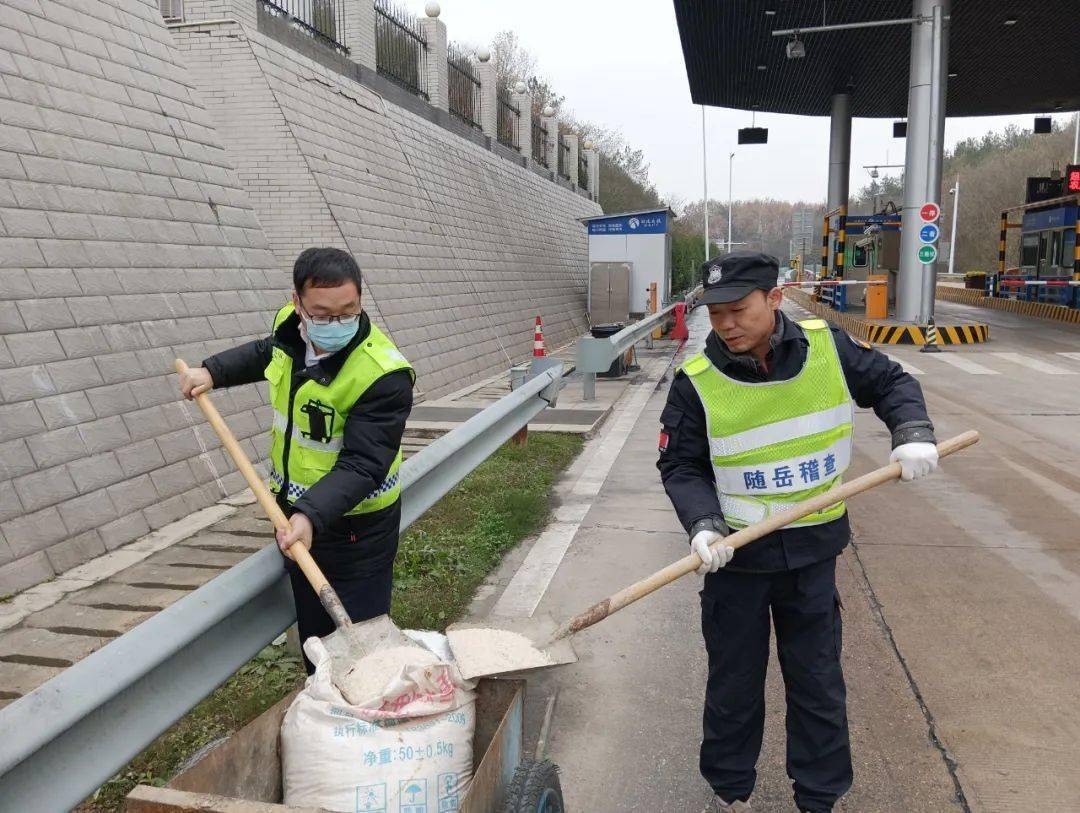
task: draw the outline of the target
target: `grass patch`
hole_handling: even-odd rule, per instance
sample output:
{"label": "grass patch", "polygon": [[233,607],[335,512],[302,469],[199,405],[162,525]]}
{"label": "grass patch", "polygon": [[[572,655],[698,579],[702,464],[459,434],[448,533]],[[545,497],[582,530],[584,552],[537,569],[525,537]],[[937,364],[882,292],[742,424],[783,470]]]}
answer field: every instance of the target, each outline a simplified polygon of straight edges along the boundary
{"label": "grass patch", "polygon": [[441,629],[461,616],[480,583],[499,562],[503,553],[545,525],[551,510],[551,489],[560,474],[579,453],[583,442],[578,436],[533,432],[524,447],[504,446],[408,529],[402,538],[395,566],[395,586],[391,616],[402,628]]}
{"label": "grass patch", "polygon": [[[551,487],[581,449],[583,441],[577,436],[532,432],[525,447],[503,446],[403,534],[395,566],[395,583],[391,616],[401,628],[441,629],[458,618],[467,607],[477,587],[507,551],[545,525],[552,509]],[[193,753],[208,743],[236,731],[294,689],[304,678],[303,662],[282,646],[268,646],[171,728],[77,809],[83,813],[111,813],[121,809],[125,795],[137,784],[164,785]]]}

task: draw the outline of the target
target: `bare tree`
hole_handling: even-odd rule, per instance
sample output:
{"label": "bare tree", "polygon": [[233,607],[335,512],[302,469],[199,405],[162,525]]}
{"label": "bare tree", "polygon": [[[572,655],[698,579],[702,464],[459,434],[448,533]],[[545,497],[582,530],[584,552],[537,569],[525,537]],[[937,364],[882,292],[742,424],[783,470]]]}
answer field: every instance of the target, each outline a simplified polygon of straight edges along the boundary
{"label": "bare tree", "polygon": [[[642,150],[631,147],[620,132],[616,129],[577,119],[567,111],[561,110],[560,133],[579,133],[582,144],[590,140],[600,154],[600,205],[608,212],[647,208],[661,205],[661,199],[648,177],[649,167]],[[495,35],[490,46],[498,84],[502,87],[509,87],[519,81],[525,82],[532,97],[533,115],[540,115],[547,105],[560,109],[566,100],[555,89],[548,80],[537,73],[537,57],[523,46],[515,31],[505,30]]]}

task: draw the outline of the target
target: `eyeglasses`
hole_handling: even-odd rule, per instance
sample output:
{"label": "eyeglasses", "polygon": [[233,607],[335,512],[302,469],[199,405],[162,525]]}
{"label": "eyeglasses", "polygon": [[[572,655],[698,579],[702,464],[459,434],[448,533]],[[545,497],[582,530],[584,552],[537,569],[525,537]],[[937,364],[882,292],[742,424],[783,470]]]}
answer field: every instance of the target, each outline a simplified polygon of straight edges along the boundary
{"label": "eyeglasses", "polygon": [[356,324],[360,318],[360,314],[347,314],[331,316],[312,316],[304,310],[304,314],[312,324],[320,326],[327,326],[335,321],[344,326],[351,326]]}

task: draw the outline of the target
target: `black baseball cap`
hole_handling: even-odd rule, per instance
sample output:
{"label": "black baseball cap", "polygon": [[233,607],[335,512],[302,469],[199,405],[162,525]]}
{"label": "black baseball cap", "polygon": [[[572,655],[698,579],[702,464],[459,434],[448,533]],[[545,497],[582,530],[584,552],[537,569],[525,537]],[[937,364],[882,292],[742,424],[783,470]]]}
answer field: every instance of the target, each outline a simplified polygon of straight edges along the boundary
{"label": "black baseball cap", "polygon": [[759,252],[737,251],[710,260],[702,265],[702,281],[704,290],[697,304],[717,304],[734,302],[746,296],[756,289],[768,291],[778,286],[779,262],[774,256]]}

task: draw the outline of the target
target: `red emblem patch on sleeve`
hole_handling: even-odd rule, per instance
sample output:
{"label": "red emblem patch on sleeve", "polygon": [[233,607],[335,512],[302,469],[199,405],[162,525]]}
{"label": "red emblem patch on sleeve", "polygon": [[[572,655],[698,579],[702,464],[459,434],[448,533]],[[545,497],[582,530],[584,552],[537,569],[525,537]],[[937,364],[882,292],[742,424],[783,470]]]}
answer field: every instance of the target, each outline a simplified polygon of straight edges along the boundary
{"label": "red emblem patch on sleeve", "polygon": [[665,432],[662,431],[659,436],[659,452],[662,453],[666,452],[669,442],[669,435]]}

